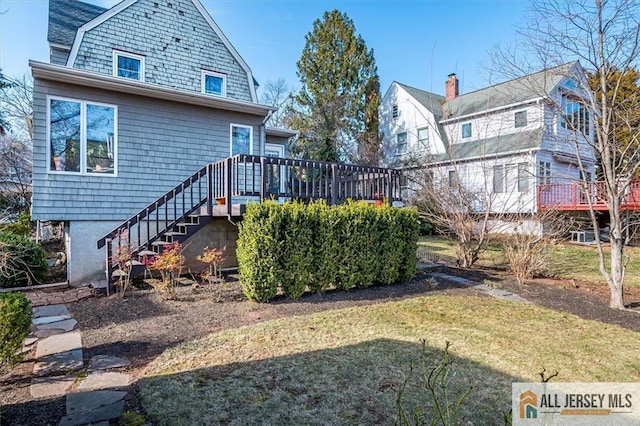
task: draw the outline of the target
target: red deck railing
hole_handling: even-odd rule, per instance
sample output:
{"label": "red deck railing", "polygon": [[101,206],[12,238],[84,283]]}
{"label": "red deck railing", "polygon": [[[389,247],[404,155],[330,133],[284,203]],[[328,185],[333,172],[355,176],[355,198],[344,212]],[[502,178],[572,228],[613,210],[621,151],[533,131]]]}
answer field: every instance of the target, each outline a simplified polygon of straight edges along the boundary
{"label": "red deck railing", "polygon": [[[554,209],[564,211],[584,211],[590,208],[588,195],[590,195],[592,205],[595,210],[607,210],[605,182],[601,181],[595,181],[587,184],[581,183],[572,183],[542,184],[537,186],[537,204],[539,210],[545,210]],[[640,210],[640,181],[630,181],[624,194],[621,206],[622,209],[636,210]]]}

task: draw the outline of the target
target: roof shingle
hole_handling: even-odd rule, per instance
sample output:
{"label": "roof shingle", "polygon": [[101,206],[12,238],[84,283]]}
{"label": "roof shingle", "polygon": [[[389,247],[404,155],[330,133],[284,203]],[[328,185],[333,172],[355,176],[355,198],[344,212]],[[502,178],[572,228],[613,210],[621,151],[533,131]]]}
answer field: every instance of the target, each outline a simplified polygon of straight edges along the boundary
{"label": "roof shingle", "polygon": [[48,42],[70,47],[73,45],[74,39],[78,28],[105,12],[107,9],[101,7],[75,0],[49,0]]}

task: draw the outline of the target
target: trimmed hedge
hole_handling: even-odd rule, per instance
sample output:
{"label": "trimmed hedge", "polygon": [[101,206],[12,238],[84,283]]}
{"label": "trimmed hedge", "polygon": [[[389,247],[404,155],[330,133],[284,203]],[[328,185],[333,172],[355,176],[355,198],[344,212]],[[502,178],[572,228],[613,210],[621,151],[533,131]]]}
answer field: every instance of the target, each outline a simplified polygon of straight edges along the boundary
{"label": "trimmed hedge", "polygon": [[279,204],[272,201],[266,201],[259,204],[250,204],[239,227],[237,255],[243,292],[251,300],[263,302],[273,299],[280,291],[288,298],[298,298],[307,291],[316,293],[332,288],[348,290],[352,288],[362,288],[377,284],[389,284],[410,279],[415,274],[418,233],[418,214],[414,209],[379,206],[361,202],[351,202],[337,206],[328,206],[322,201],[306,205],[298,202]]}
{"label": "trimmed hedge", "polygon": [[32,312],[30,302],[23,293],[5,293],[0,295],[0,372],[22,360],[22,355],[21,351],[25,337],[29,334],[32,317]]}
{"label": "trimmed hedge", "polygon": [[42,247],[25,236],[15,234],[8,232],[0,231],[0,288],[20,287],[34,284],[42,281],[45,277],[48,269],[46,257],[46,253]]}

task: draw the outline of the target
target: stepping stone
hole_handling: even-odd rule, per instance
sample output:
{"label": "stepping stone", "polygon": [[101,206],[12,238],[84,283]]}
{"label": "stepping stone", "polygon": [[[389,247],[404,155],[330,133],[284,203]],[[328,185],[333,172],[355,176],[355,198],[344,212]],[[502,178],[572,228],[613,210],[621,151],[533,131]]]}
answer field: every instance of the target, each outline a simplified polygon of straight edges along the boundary
{"label": "stepping stone", "polygon": [[33,398],[40,398],[60,396],[64,395],[69,387],[75,382],[76,378],[74,375],[67,376],[49,377],[33,378],[30,387],[30,393]]}
{"label": "stepping stone", "polygon": [[35,336],[39,338],[45,338],[53,335],[65,333],[67,331],[60,329],[45,329],[41,330],[36,330],[34,333]]}
{"label": "stepping stone", "polygon": [[54,335],[43,339],[38,342],[35,355],[37,359],[50,355],[74,350],[82,348],[81,335],[79,331],[72,332]]}
{"label": "stepping stone", "polygon": [[107,421],[113,419],[119,418],[124,408],[125,403],[122,399],[116,403],[98,408],[94,410],[81,412],[74,415],[68,415],[62,418],[58,426],[76,426],[90,424],[94,424],[100,422]]}
{"label": "stepping stone", "polygon": [[88,368],[89,371],[102,370],[107,370],[116,368],[127,367],[130,365],[130,361],[122,358],[112,356],[104,355],[99,355],[91,358]]}
{"label": "stepping stone", "polygon": [[40,326],[40,325],[58,322],[69,319],[72,317],[68,314],[66,315],[50,316],[34,318],[32,321],[36,326]]}
{"label": "stepping stone", "polygon": [[40,359],[34,363],[33,374],[36,375],[48,375],[58,373],[66,373],[70,371],[75,371],[83,368],[83,354],[82,349],[77,349],[75,350],[69,351],[47,356]]}
{"label": "stepping stone", "polygon": [[114,388],[123,388],[128,386],[130,381],[130,376],[129,374],[114,372],[105,372],[99,371],[97,372],[92,372],[82,381],[78,387],[78,390],[83,391],[96,390]]}
{"label": "stepping stone", "polygon": [[24,341],[24,346],[27,347],[32,345],[38,341],[39,339],[36,337],[26,337]]}
{"label": "stepping stone", "polygon": [[67,319],[65,320],[39,325],[37,326],[38,330],[42,330],[55,329],[64,330],[65,332],[72,331],[75,327],[77,325],[77,321],[74,319]]}
{"label": "stepping stone", "polygon": [[38,307],[33,308],[33,318],[59,316],[69,315],[69,312],[66,306],[62,304],[55,305],[51,305]]}
{"label": "stepping stone", "polygon": [[100,391],[81,392],[68,394],[66,400],[66,411],[68,416],[74,416],[80,413],[98,409],[104,406],[108,406],[114,404],[119,401],[124,399],[128,392],[126,391],[98,390]]}

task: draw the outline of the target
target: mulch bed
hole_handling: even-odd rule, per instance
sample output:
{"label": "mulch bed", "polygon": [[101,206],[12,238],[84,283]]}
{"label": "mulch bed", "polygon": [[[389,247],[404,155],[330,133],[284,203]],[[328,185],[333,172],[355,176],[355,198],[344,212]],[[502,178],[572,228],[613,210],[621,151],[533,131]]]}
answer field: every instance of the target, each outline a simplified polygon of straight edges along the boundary
{"label": "mulch bed", "polygon": [[[479,291],[461,287],[452,282],[440,281],[436,289],[427,275],[419,275],[410,282],[350,291],[333,291],[315,295],[308,295],[296,300],[279,299],[270,303],[253,303],[246,300],[236,279],[231,277],[222,294],[221,302],[216,304],[214,291],[205,286],[196,287],[188,286],[178,288],[178,301],[163,301],[158,293],[149,288],[136,288],[124,298],[117,295],[87,299],[67,305],[82,334],[85,361],[96,355],[115,355],[129,359],[132,363],[130,372],[135,380],[147,364],[167,348],[217,332],[282,317],[308,314],[321,311],[373,304],[430,294],[469,295],[489,297]],[[462,276],[477,282],[490,281],[495,285],[513,292],[536,304],[571,313],[581,317],[617,325],[640,332],[640,313],[616,311],[607,308],[608,288],[604,285],[545,279],[536,279],[520,287],[504,272],[478,268],[466,270],[445,266],[443,273]],[[28,359],[9,375],[0,376],[0,402],[4,406],[0,412],[0,424],[55,424],[64,413],[64,398],[40,401],[32,401],[29,394],[30,373],[33,362]],[[626,297],[630,302],[640,304],[640,289],[634,288]],[[138,409],[134,386],[126,403],[129,409]]]}

